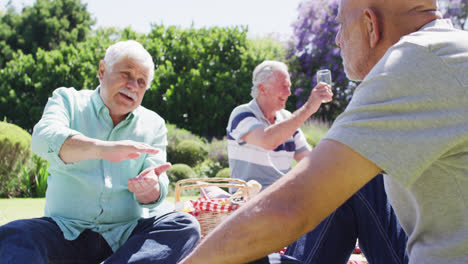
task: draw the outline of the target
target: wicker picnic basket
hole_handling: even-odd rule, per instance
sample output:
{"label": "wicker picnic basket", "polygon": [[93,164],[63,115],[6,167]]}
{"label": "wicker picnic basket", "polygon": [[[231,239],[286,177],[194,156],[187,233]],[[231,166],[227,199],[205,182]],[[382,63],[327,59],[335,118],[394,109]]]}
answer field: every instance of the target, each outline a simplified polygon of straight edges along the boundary
{"label": "wicker picnic basket", "polygon": [[[232,196],[230,198],[220,199],[203,199],[203,197],[196,201],[192,202],[197,205],[198,205],[197,210],[189,213],[195,216],[200,223],[201,231],[201,237],[202,239],[227,216],[238,208],[241,204],[231,200]],[[175,198],[174,200],[175,204],[179,203],[181,194],[184,190],[207,187],[214,186],[218,187],[235,188],[242,190],[243,196],[243,201],[249,200],[248,187],[245,181],[239,179],[223,178],[195,178],[193,179],[180,180],[176,183],[175,190]]]}

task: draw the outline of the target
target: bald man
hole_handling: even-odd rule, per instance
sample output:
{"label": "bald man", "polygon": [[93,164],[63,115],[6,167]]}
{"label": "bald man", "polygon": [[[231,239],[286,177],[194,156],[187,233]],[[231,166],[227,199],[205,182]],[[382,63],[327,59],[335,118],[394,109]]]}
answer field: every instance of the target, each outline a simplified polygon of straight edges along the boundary
{"label": "bald man", "polygon": [[407,250],[410,264],[423,263],[468,264],[468,77],[468,32],[454,29],[449,20],[442,20],[435,0],[341,0],[337,19],[341,25],[335,41],[341,49],[346,74],[350,79],[362,81],[347,109],[336,121],[318,146],[292,170],[231,216],[199,244],[183,263],[245,263],[259,258],[292,242],[313,228],[345,201],[380,172],[385,173],[385,185],[387,193],[400,222],[408,235]]}

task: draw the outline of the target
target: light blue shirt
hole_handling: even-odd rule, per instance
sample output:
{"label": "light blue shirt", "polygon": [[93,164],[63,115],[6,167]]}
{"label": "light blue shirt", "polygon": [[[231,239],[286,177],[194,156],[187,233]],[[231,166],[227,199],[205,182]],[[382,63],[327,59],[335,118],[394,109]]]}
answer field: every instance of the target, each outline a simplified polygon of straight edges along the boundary
{"label": "light blue shirt", "polygon": [[[167,131],[164,120],[154,112],[140,106],[128,115],[127,118],[114,127],[108,109],[104,104],[100,96],[99,87],[95,90],[84,90],[78,91],[73,88],[57,88],[49,99],[41,119],[34,128],[31,145],[33,152],[50,161],[48,183],[46,195],[45,215],[53,218],[61,229],[66,239],[74,240],[86,229],[100,233],[115,252],[129,237],[142,215],[142,207],[153,208],[163,201],[167,194],[168,188],[168,179],[165,173],[159,176],[161,195],[158,201],[152,204],[144,205],[138,202],[133,194],[128,189],[127,180],[134,177],[146,168],[160,165],[166,162]],[[74,135],[82,135],[92,138],[107,141],[130,140],[146,143],[161,150],[157,155],[150,155],[142,153],[140,158],[115,163],[104,160],[96,159],[66,164],[59,158],[59,152],[62,145],[67,138]]]}

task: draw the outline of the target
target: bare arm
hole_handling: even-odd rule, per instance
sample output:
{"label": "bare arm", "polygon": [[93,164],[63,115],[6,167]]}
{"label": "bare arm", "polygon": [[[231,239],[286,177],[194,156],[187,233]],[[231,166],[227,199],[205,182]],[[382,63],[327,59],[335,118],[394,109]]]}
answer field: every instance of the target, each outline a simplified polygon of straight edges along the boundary
{"label": "bare arm", "polygon": [[299,162],[308,155],[310,155],[308,154],[312,151],[306,150],[294,156],[294,159],[298,162]]}
{"label": "bare arm", "polygon": [[324,101],[330,101],[333,95],[327,88],[327,84],[319,83],[312,91],[310,96],[306,103],[294,112],[290,118],[267,127],[259,127],[251,131],[243,136],[242,139],[246,142],[250,144],[256,145],[268,150],[272,150],[284,142],[295,133],[298,128],[313,114],[318,110],[323,100]]}
{"label": "bare arm", "polygon": [[311,230],[382,170],[367,159],[343,144],[332,140],[324,140],[291,171],[238,210],[209,234],[189,256],[180,263],[186,264],[203,263],[244,263],[258,259],[293,242],[302,235]]}
{"label": "bare arm", "polygon": [[66,139],[61,148],[59,154],[60,158],[66,163],[70,163],[93,159],[102,159],[114,162],[119,162],[126,159],[135,159],[140,157],[140,153],[157,154],[159,150],[147,144],[128,140],[122,141],[105,141],[94,139],[81,135],[75,135]]}

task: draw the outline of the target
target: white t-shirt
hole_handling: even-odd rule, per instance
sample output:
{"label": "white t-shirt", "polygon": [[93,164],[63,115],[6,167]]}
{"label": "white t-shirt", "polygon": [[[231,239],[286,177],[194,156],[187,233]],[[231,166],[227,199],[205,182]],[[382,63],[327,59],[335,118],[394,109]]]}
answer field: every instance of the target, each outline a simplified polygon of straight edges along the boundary
{"label": "white t-shirt", "polygon": [[418,264],[439,263],[468,263],[468,32],[454,29],[449,20],[434,20],[416,32],[404,37],[387,51],[385,55],[371,71],[356,90],[352,100],[343,114],[339,116],[324,138],[334,139],[347,145],[380,167],[385,173],[385,185],[387,194],[402,225],[409,237],[408,248],[410,263]]}

